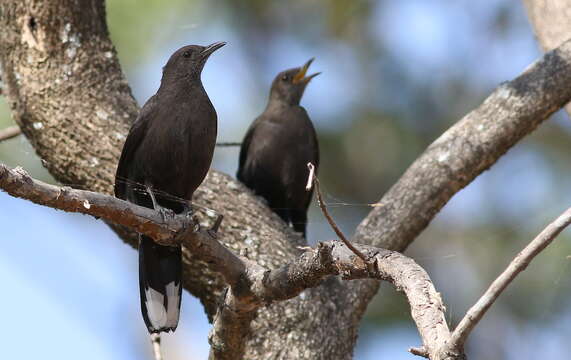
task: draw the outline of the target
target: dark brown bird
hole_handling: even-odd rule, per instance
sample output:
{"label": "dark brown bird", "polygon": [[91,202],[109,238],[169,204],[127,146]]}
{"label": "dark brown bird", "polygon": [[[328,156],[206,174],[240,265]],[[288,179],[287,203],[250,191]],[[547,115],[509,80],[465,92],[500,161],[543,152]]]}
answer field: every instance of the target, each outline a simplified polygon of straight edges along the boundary
{"label": "dark brown bird", "polygon": [[[123,148],[115,179],[115,195],[119,198],[165,213],[165,208],[177,213],[190,211],[190,200],[206,175],[212,160],[217,131],[217,118],[215,110],[201,82],[201,72],[208,57],[216,50],[225,45],[223,41],[205,47],[194,45],[182,47],[171,56],[163,69],[161,84],[157,92],[144,105],[130,131]],[[147,236],[139,236],[139,278],[141,307],[143,318],[150,333],[174,331],[178,324],[181,296],[181,247],[160,246]]]}
{"label": "dark brown bird", "polygon": [[304,66],[287,70],[278,74],[272,84],[268,104],[265,110],[252,124],[246,134],[241,146],[237,178],[258,195],[266,199],[269,205],[286,223],[291,224],[296,231],[306,235],[307,211],[313,193],[305,191],[308,176],[307,163],[312,162],[317,168],[319,164],[319,151],[316,133],[312,123],[305,109],[299,105],[306,86],[318,73],[308,76],[304,76],[313,60],[311,58]]}

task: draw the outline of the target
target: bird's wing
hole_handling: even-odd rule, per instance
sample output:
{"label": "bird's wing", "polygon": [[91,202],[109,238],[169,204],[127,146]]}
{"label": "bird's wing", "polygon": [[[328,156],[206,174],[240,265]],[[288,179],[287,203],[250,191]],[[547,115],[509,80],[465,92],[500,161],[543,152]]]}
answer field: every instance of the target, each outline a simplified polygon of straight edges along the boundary
{"label": "bird's wing", "polygon": [[242,173],[248,153],[250,144],[257,125],[260,118],[257,118],[251,125],[245,135],[241,145],[239,157],[239,163],[237,175],[238,179],[242,181]]}
{"label": "bird's wing", "polygon": [[126,199],[127,188],[129,179],[128,180],[129,167],[134,155],[146,133],[150,117],[150,111],[153,106],[154,101],[154,97],[153,95],[142,108],[138,117],[131,127],[123,147],[120,159],[118,165],[115,178],[115,186],[114,188],[115,196],[122,199]]}

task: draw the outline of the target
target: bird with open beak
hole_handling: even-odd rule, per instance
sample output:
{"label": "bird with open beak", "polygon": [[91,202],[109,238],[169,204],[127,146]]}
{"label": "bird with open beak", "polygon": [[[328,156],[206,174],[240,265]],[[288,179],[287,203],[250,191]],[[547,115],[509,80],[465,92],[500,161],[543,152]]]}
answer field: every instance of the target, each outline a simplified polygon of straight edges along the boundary
{"label": "bird with open beak", "polygon": [[308,174],[307,163],[312,162],[317,169],[319,165],[319,149],[315,130],[306,110],[299,104],[307,84],[319,73],[306,76],[309,67],[314,59],[312,58],[301,67],[290,69],[279,73],[272,83],[267,108],[250,126],[241,145],[237,178],[258,195],[263,197],[268,203],[269,207],[296,231],[306,235],[307,211],[313,193],[305,190]]}

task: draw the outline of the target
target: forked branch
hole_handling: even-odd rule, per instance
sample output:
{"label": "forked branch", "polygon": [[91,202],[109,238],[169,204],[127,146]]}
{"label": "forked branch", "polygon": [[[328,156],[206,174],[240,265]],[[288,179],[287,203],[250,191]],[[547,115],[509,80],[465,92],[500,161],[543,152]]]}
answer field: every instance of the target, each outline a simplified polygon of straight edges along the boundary
{"label": "forked branch", "polygon": [[139,232],[152,237],[161,244],[168,245],[181,244],[189,250],[197,260],[202,260],[214,270],[222,275],[229,288],[216,317],[210,339],[212,346],[211,359],[237,359],[243,352],[249,323],[257,309],[295,297],[306,289],[317,286],[329,275],[340,275],[345,280],[370,278],[389,281],[405,293],[411,305],[411,313],[422,337],[425,348],[434,349],[450,336],[444,315],[444,306],[427,273],[411,259],[399,253],[362,245],[353,245],[369,261],[369,265],[347,247],[336,241],[320,243],[315,249],[310,249],[289,263],[276,269],[270,270],[235,254],[220,243],[211,231],[199,228],[196,222],[183,215],[176,215],[165,219],[153,210],[135,205],[108,195],[46,184],[32,178],[21,168],[12,169],[0,164],[0,188],[11,195],[61,210],[88,214],[121,225],[127,226]]}

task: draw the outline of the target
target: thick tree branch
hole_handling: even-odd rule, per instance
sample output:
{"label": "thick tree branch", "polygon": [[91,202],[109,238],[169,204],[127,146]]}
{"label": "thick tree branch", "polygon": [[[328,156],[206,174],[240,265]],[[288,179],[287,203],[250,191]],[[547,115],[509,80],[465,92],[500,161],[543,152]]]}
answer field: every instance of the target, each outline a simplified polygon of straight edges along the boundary
{"label": "thick tree branch", "polygon": [[108,195],[86,191],[54,186],[32,179],[22,168],[10,169],[0,163],[0,187],[11,195],[64,211],[84,213],[135,229],[139,232],[155,238],[165,245],[180,243],[198,259],[205,262],[213,270],[220,273],[230,287],[216,316],[210,339],[212,346],[211,359],[234,359],[243,357],[244,339],[248,334],[247,329],[255,311],[263,306],[293,298],[305,290],[319,285],[329,275],[341,275],[345,280],[369,278],[388,281],[405,293],[411,305],[411,314],[418,327],[425,347],[430,352],[441,347],[450,335],[444,316],[445,308],[427,273],[411,259],[399,253],[367,246],[355,245],[366,261],[355,255],[354,251],[340,242],[320,243],[316,248],[305,252],[288,264],[273,270],[269,270],[252,261],[239,257],[218,242],[213,234],[196,227],[196,223],[184,215],[177,215],[164,219],[154,210],[132,204]]}
{"label": "thick tree branch", "polygon": [[[571,100],[571,41],[567,41],[558,48],[545,54],[542,58],[531,65],[519,76],[513,80],[502,84],[477,108],[468,114],[433,142],[379,201],[383,205],[372,210],[358,227],[352,241],[403,252],[452,197],[484,171],[488,169],[513,146],[564,105]],[[375,283],[349,284],[350,291],[368,295],[355,297],[353,303],[356,308],[368,303],[379,287]]]}
{"label": "thick tree branch", "polygon": [[168,242],[179,229],[183,227],[183,216],[177,216],[167,225],[160,225],[163,219],[154,210],[134,205],[111,196],[98,193],[51,185],[31,178],[27,172],[20,167],[11,169],[0,163],[0,188],[12,196],[29,200],[38,204],[69,212],[73,212],[87,214],[114,222],[114,223],[132,228],[140,233],[148,235],[159,241],[163,240]]}
{"label": "thick tree branch", "polygon": [[243,262],[229,250],[218,242],[214,240],[209,232],[196,227],[197,223],[185,215],[175,215],[165,219],[155,210],[140,206],[121,200],[109,195],[88,191],[56,186],[31,178],[27,172],[21,168],[11,169],[0,163],[0,189],[15,197],[26,199],[38,204],[65,211],[86,214],[128,227],[140,233],[151,237],[163,245],[173,245],[181,243],[193,251],[193,255],[210,264],[214,264],[215,270],[223,275],[227,284],[234,285],[239,282],[239,278],[245,270]]}
{"label": "thick tree branch", "polygon": [[429,223],[450,198],[491,166],[513,146],[564,105],[571,99],[571,42],[567,41],[558,48],[546,54],[513,80],[502,84],[477,108],[467,115],[432,143],[425,151],[407,170],[399,180],[379,201],[384,206],[376,207],[358,227],[354,242],[370,244],[399,251],[403,251]]}

